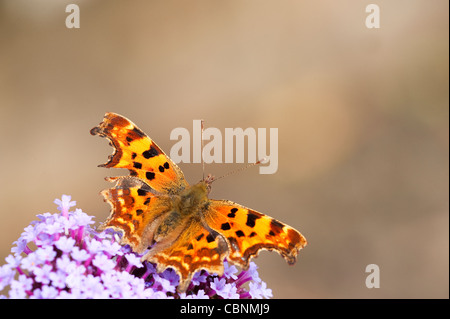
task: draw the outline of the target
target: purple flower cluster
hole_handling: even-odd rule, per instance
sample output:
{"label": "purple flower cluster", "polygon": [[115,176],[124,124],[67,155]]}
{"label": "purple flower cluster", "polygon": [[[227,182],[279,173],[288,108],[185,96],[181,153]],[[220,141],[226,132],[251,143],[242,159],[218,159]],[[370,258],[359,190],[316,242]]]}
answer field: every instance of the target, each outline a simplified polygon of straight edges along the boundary
{"label": "purple flower cluster", "polygon": [[175,290],[179,282],[179,277],[171,268],[157,274],[155,264],[140,261],[140,256],[132,252],[129,246],[118,245],[117,235],[109,231],[99,233],[90,226],[94,223],[93,217],[86,214],[79,209],[69,210],[76,204],[68,195],[63,195],[61,200],[55,199],[61,214],[46,213],[37,216],[39,220],[31,223],[24,231],[11,250],[12,254],[6,257],[6,264],[0,267],[0,292],[8,287],[7,296],[11,298],[206,298],[272,298],[272,292],[259,277],[256,264],[252,262],[248,270],[239,272],[236,267],[225,262],[225,273],[221,276],[202,271],[195,274],[186,293],[179,293]]}

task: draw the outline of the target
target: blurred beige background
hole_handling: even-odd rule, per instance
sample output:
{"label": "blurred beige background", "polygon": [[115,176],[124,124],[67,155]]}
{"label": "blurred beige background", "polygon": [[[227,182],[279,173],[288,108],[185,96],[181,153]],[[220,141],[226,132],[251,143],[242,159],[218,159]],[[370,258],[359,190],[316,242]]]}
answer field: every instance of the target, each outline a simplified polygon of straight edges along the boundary
{"label": "blurred beige background", "polygon": [[[174,142],[169,139],[170,131],[178,126],[192,130],[192,119],[205,119],[206,125],[223,130],[227,127],[279,128],[279,169],[275,175],[260,175],[257,169],[250,169],[214,183],[211,197],[229,199],[268,214],[297,228],[307,237],[309,244],[300,254],[297,264],[291,268],[275,253],[263,252],[256,261],[261,275],[277,298],[449,298],[449,180],[448,1],[405,0],[279,1],[260,0],[232,1],[124,1],[0,0],[0,261],[8,255],[13,242],[38,213],[57,212],[52,200],[68,193],[86,213],[96,216],[97,225],[107,217],[109,208],[98,192],[110,186],[103,178],[122,173],[97,167],[112,151],[105,140],[90,135],[88,130],[100,122],[106,110],[126,115],[146,132],[168,153]],[[378,289],[365,288],[365,266],[372,263],[380,265],[382,286]],[[79,4],[81,12],[81,29],[67,29],[65,6],[70,3]],[[367,29],[365,7],[370,3],[379,4],[381,11],[381,29]],[[187,178],[192,183],[201,179],[201,164],[180,164]],[[206,167],[206,172],[218,175],[239,168],[243,164],[212,164]]]}

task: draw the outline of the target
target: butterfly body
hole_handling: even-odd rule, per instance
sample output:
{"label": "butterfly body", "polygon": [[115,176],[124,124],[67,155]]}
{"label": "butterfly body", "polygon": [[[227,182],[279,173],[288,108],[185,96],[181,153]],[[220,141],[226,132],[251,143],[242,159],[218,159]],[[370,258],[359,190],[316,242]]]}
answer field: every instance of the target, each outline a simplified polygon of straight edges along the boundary
{"label": "butterfly body", "polygon": [[154,222],[155,231],[151,241],[161,246],[164,246],[160,244],[169,238],[178,236],[182,230],[187,228],[188,223],[202,219],[202,213],[207,209],[209,200],[207,196],[208,194],[207,189],[208,187],[204,180],[192,186],[189,186],[178,195],[169,195],[171,205],[167,205],[168,211],[160,221],[159,225]]}
{"label": "butterfly body", "polygon": [[178,203],[179,208],[182,215],[187,215],[187,216],[195,214],[205,209],[208,204],[208,196],[209,190],[208,192],[209,185],[204,181],[200,181],[200,182],[192,186],[187,187],[186,189],[181,192],[179,196]]}
{"label": "butterfly body", "polygon": [[221,275],[223,271],[223,261],[226,257],[228,261],[244,268],[248,267],[250,260],[262,250],[275,250],[290,264],[295,263],[298,252],[306,245],[306,239],[295,229],[268,216],[228,200],[215,200],[208,197],[213,179],[210,175],[193,186],[187,183],[181,170],[148,136],[129,120],[117,114],[107,112],[103,121],[91,130],[91,134],[106,137],[114,148],[114,152],[102,167],[128,168],[130,176],[106,178],[108,181],[117,183],[113,188],[102,191],[102,195],[111,206],[111,213],[100,229],[111,228],[122,233],[121,244],[127,244],[137,253],[144,254],[141,259],[156,263],[158,272],[170,267],[180,275],[179,292],[185,291],[194,273],[202,269]]}

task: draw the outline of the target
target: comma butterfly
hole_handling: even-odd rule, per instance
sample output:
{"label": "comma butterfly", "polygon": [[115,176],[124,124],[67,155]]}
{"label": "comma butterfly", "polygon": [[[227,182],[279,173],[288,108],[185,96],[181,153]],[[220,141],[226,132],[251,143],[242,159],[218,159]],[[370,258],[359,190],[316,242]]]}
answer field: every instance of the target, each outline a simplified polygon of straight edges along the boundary
{"label": "comma butterfly", "polygon": [[257,256],[261,250],[275,250],[290,264],[294,264],[299,250],[306,246],[307,240],[297,230],[268,216],[228,200],[215,200],[207,198],[214,178],[210,175],[194,185],[189,185],[180,169],[145,133],[129,120],[122,116],[107,112],[102,122],[91,130],[90,134],[108,138],[114,149],[107,162],[99,167],[127,168],[130,172],[130,176],[111,177],[106,180],[116,183],[114,188],[102,191],[102,195],[111,206],[111,213],[100,229],[111,228],[122,233],[121,243],[130,245],[133,251],[141,254],[148,250],[141,259],[156,263],[158,273],[171,266],[181,277],[178,289],[181,293],[186,290],[194,273],[203,269],[212,273],[223,274],[224,269],[223,262],[225,258],[230,262],[247,269],[251,258]]}

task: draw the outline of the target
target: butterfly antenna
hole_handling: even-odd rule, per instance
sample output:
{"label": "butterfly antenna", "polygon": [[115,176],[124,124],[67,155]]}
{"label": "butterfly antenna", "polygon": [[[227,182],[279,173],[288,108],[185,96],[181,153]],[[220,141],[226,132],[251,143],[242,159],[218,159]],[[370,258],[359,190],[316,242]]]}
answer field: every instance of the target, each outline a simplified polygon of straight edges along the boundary
{"label": "butterfly antenna", "polygon": [[267,161],[267,157],[263,157],[263,158],[254,163],[251,163],[245,166],[240,168],[233,171],[231,171],[221,176],[214,178],[213,181],[232,175],[247,169],[254,166],[264,163]]}
{"label": "butterfly antenna", "polygon": [[204,121],[202,118],[201,123],[201,153],[202,171],[202,175],[203,181],[205,178],[205,165],[203,157],[204,143],[203,139],[204,127]]}

